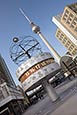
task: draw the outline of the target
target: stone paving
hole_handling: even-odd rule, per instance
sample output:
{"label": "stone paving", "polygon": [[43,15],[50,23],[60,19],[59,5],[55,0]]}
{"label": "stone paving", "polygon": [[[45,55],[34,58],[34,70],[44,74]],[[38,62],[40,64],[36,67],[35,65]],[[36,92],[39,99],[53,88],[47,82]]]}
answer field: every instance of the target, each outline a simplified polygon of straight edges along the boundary
{"label": "stone paving", "polygon": [[31,107],[27,109],[25,113],[22,115],[77,115],[77,108],[76,110],[77,106],[77,98],[76,100],[77,96],[77,79],[73,79],[75,80],[68,82],[70,83],[64,84],[62,84],[61,87],[59,85],[56,89],[56,91],[60,96],[60,100],[57,101],[53,103],[47,95],[43,100],[41,100],[37,103],[36,104],[31,106]]}

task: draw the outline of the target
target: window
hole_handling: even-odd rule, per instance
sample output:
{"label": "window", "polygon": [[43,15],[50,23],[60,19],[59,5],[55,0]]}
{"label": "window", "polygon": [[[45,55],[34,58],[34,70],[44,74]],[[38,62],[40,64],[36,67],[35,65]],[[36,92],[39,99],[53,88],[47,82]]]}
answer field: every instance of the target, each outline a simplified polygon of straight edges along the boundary
{"label": "window", "polygon": [[64,14],[64,17],[68,17],[69,15],[69,11],[67,9]]}
{"label": "window", "polygon": [[74,19],[75,24],[77,24],[77,18]]}
{"label": "window", "polygon": [[74,45],[71,45],[70,48],[72,51],[74,47]]}
{"label": "window", "polygon": [[62,39],[65,37],[63,36],[65,35],[61,34]]}
{"label": "window", "polygon": [[63,18],[62,19],[66,21],[68,19],[69,15],[69,12],[66,8],[64,15],[63,13]]}
{"label": "window", "polygon": [[56,37],[59,37],[58,33],[57,35],[56,33]]}
{"label": "window", "polygon": [[70,18],[73,18],[73,14],[70,13]]}
{"label": "window", "polygon": [[66,22],[67,18],[68,17],[63,16],[63,20],[65,20]]}
{"label": "window", "polygon": [[77,32],[77,26],[75,29],[75,32]]}
{"label": "window", "polygon": [[57,30],[57,35],[60,36],[61,32],[62,31]]}
{"label": "window", "polygon": [[71,23],[73,19],[74,18],[72,14],[70,14],[68,20],[69,23]]}
{"label": "window", "polygon": [[62,41],[62,39],[63,38],[59,37],[59,40]]}
{"label": "window", "polygon": [[65,38],[63,41],[63,44],[67,43],[66,42]]}
{"label": "window", "polygon": [[70,25],[70,23],[71,23],[68,19],[66,23]]}
{"label": "window", "polygon": [[73,30],[75,25],[73,23],[72,22],[71,27]]}

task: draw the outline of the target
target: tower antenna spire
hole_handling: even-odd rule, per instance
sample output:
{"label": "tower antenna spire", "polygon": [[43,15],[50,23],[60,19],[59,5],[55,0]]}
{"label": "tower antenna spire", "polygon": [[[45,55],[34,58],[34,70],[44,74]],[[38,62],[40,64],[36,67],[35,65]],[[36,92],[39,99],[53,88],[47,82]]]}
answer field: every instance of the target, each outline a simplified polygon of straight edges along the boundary
{"label": "tower antenna spire", "polygon": [[29,23],[30,25],[32,22],[27,15],[26,16],[24,12],[20,7],[19,9],[22,14],[26,19]]}

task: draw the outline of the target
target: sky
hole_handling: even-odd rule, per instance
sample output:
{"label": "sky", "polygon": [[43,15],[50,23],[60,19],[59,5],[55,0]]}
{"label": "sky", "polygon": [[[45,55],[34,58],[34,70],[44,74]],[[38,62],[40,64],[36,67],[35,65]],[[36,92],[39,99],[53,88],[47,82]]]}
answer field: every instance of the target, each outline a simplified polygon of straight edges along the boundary
{"label": "sky", "polygon": [[29,24],[25,19],[21,13],[20,14],[19,8],[22,8],[25,12],[35,24],[39,25],[41,29],[42,34],[46,37],[47,40],[59,54],[61,56],[62,56],[66,53],[66,49],[62,45],[56,38],[55,36],[56,28],[57,28],[55,24],[52,21],[52,17],[57,15],[63,12],[65,6],[72,3],[77,2],[77,0],[0,0],[0,53],[4,59],[14,80],[17,85],[19,84],[19,82],[16,75],[16,71],[18,67],[15,63],[11,60],[9,50],[13,42],[13,38],[15,37],[31,35],[32,36],[38,40],[44,52],[47,51],[51,53],[47,47],[39,37],[39,36],[32,32],[31,28]]}

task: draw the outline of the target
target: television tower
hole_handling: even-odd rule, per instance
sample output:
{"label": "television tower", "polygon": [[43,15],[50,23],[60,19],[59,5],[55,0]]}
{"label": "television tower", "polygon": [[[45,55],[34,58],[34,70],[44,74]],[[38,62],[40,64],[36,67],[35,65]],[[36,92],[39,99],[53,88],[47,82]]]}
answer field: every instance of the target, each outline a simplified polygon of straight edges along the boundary
{"label": "television tower", "polygon": [[46,39],[43,35],[40,30],[40,27],[33,23],[28,16],[26,16],[24,12],[20,7],[19,9],[20,11],[29,23],[31,25],[32,31],[38,35],[39,35],[39,36],[49,49],[54,57],[59,63],[60,61],[61,56],[60,58],[60,56],[54,49]]}

